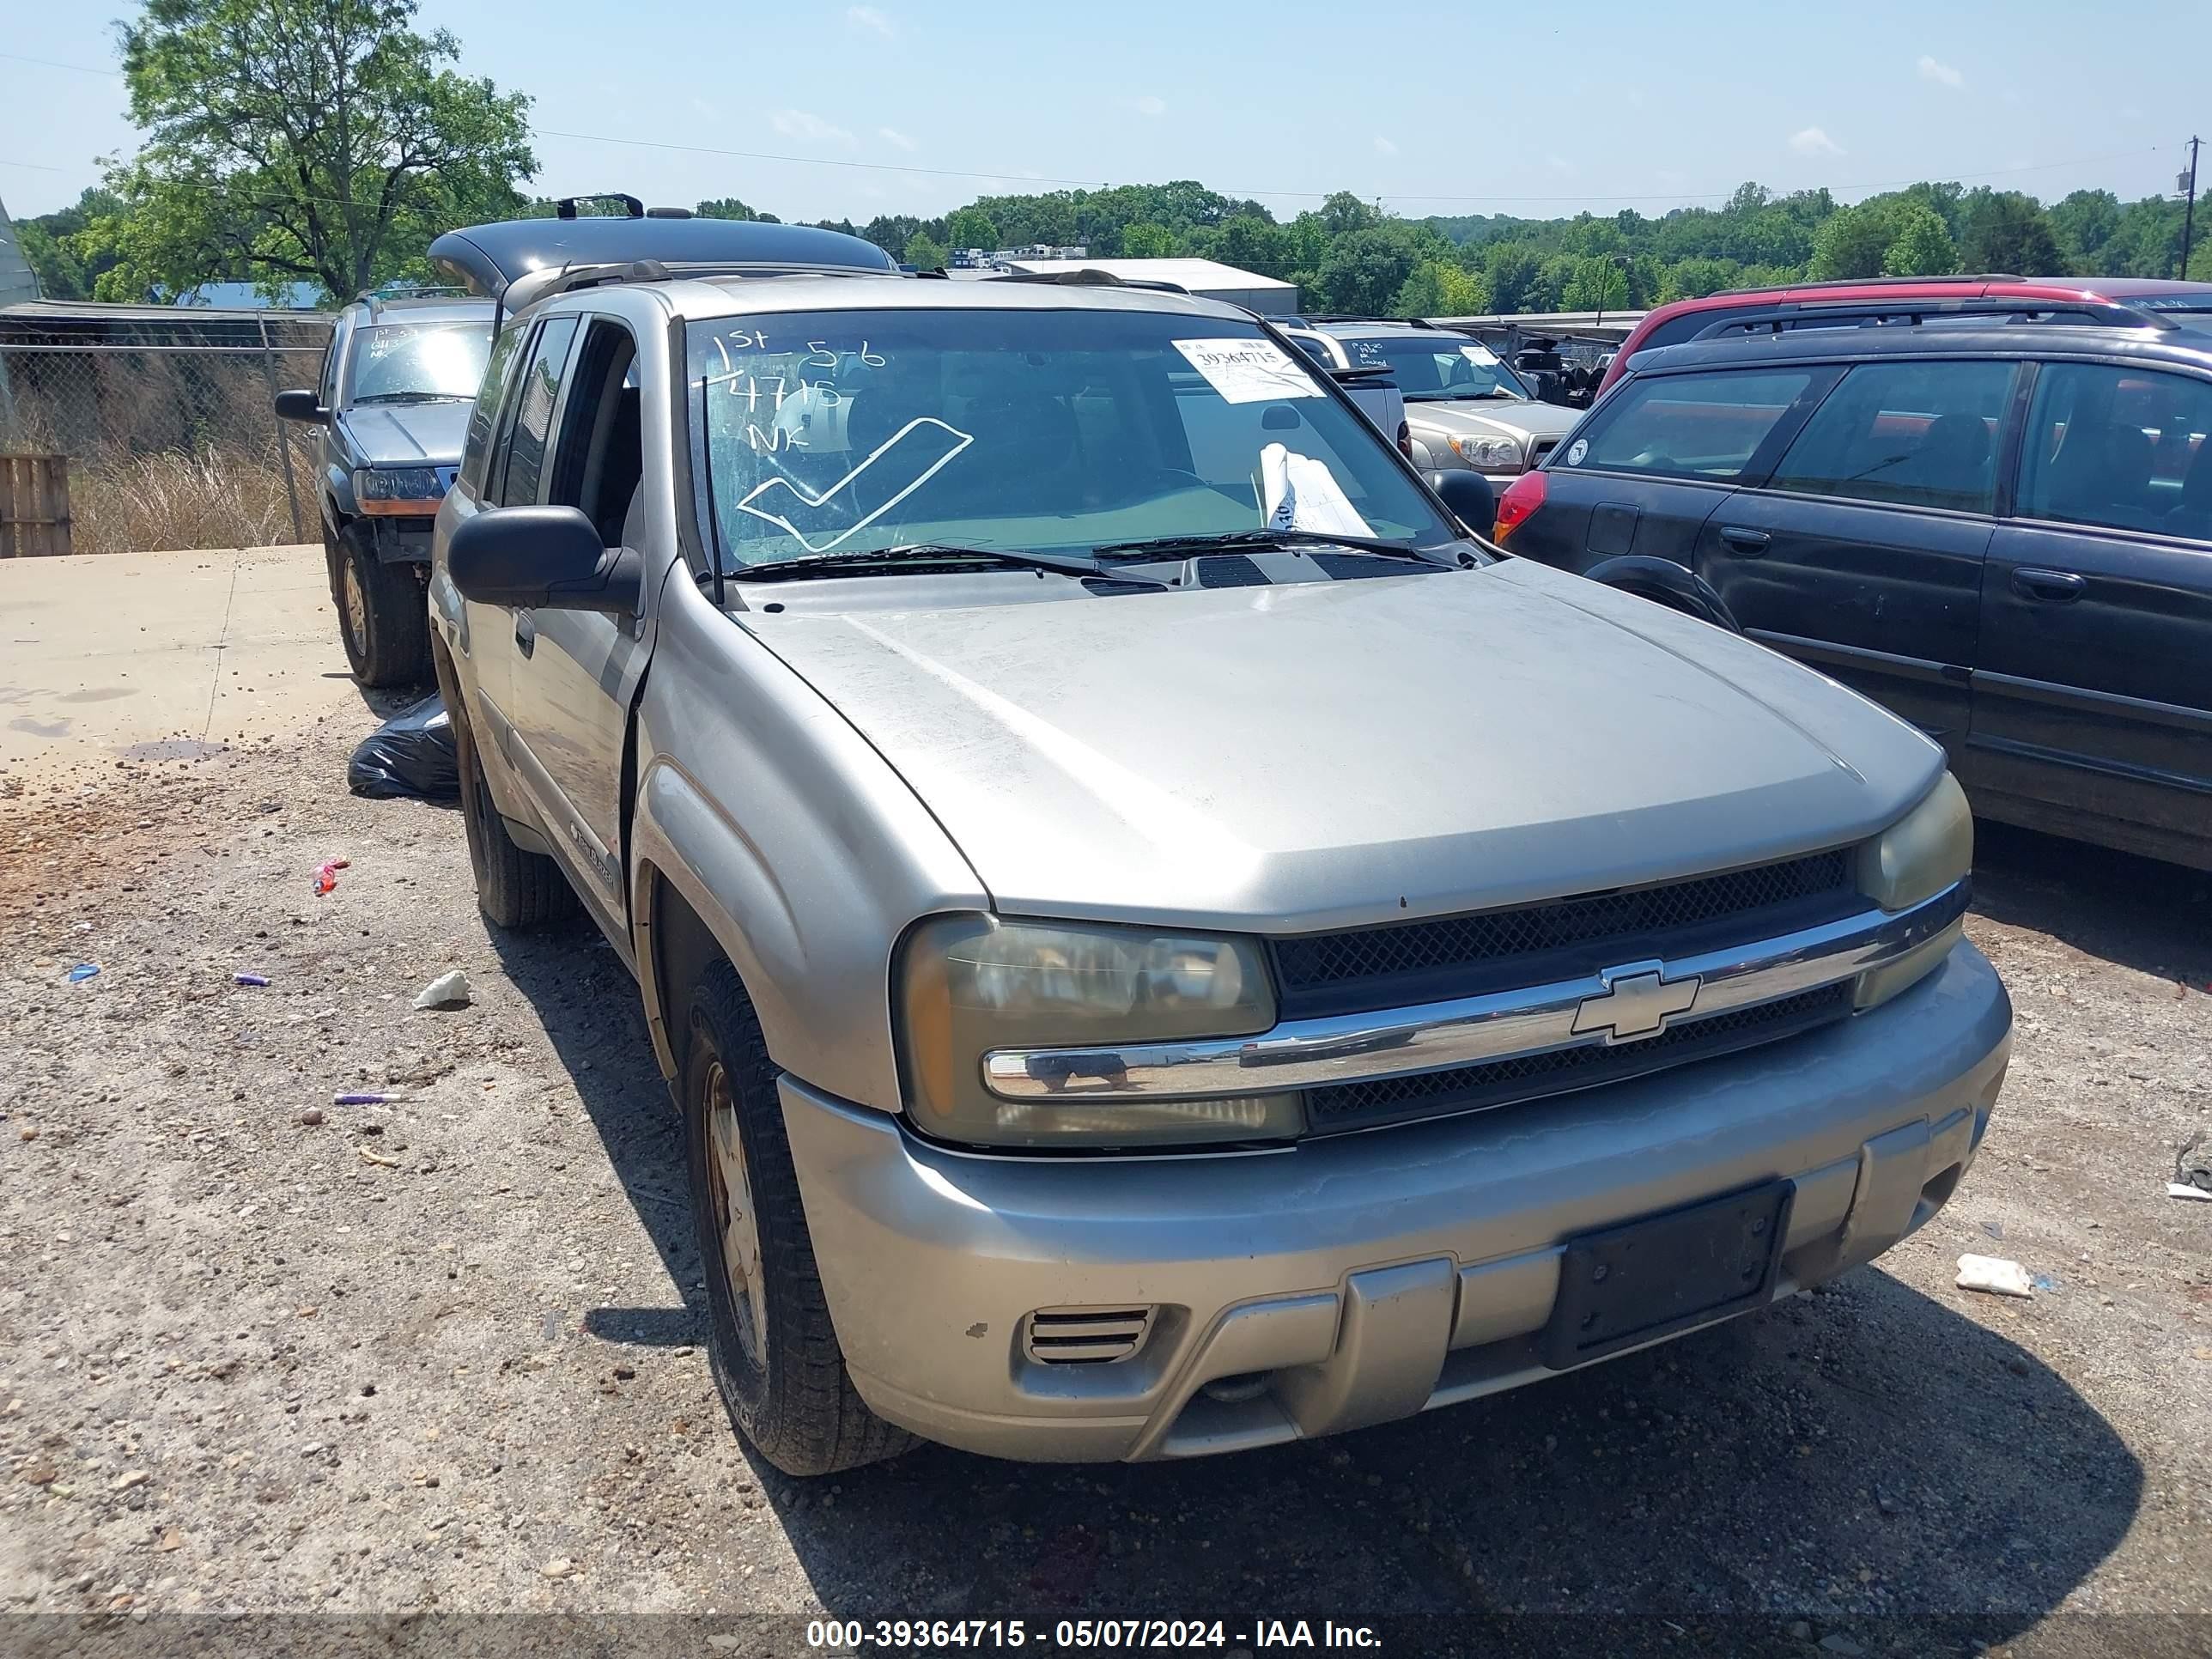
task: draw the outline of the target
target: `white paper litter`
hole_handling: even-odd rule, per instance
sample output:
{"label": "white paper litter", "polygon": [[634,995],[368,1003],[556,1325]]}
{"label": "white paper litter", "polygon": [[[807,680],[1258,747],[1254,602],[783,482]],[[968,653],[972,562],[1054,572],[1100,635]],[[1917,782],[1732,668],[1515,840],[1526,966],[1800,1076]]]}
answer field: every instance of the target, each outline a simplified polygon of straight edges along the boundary
{"label": "white paper litter", "polygon": [[1461,346],[1461,350],[1463,356],[1477,365],[1486,367],[1495,367],[1500,361],[1486,345],[1474,343]]}
{"label": "white paper litter", "polygon": [[414,1006],[419,1010],[466,1006],[471,1000],[471,988],[465,971],[454,969],[434,979],[416,998]]}
{"label": "white paper litter", "polygon": [[2212,1192],[2187,1183],[2175,1182],[2167,1183],[2167,1194],[2173,1198],[2202,1201],[2212,1201]]}
{"label": "white paper litter", "polygon": [[1268,339],[1237,337],[1223,338],[1178,339],[1173,343],[1224,399],[1230,404],[1324,396],[1322,389],[1314,379]]}
{"label": "white paper litter", "polygon": [[1280,442],[1268,444],[1260,452],[1263,501],[1268,528],[1370,537],[1374,532],[1352,506],[1325,462],[1291,452]]}
{"label": "white paper litter", "polygon": [[1970,1254],[1960,1256],[1957,1284],[1960,1288],[2021,1297],[2033,1297],[2033,1285],[2029,1274],[2018,1262],[2002,1258]]}

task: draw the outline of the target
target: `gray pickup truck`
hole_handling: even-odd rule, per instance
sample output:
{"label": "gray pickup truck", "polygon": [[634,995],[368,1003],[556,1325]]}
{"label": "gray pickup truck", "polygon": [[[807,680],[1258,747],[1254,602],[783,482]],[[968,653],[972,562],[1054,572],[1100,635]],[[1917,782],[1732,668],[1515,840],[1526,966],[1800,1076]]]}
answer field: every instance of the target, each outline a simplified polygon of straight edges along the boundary
{"label": "gray pickup truck", "polygon": [[637,977],[653,1046],[682,1114],[717,1379],[736,1426],[779,1468],[817,1474],[891,1454],[916,1436],[1005,1457],[1079,1461],[1188,1457],[1348,1430],[1505,1389],[1754,1310],[1874,1258],[1931,1218],[1975,1159],[2007,1068],[2011,1009],[1990,965],[1963,938],[1972,826],[1936,746],[1863,699],[1720,628],[1486,548],[1324,374],[1241,309],[1159,291],[803,273],[845,240],[811,231],[746,274],[617,265],[544,276],[500,336],[459,479],[441,508],[429,599],[434,659],[459,745],[466,832],[483,910],[501,927],[534,923],[579,899]]}

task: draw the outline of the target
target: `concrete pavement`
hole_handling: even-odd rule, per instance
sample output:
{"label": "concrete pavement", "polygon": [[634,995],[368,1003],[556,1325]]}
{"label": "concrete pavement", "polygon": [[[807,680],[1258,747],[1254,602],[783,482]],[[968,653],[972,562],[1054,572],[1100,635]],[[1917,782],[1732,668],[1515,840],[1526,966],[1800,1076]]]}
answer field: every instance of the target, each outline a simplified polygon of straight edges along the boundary
{"label": "concrete pavement", "polygon": [[366,712],[346,669],[319,546],[296,546],[0,561],[0,780],[52,783],[88,764],[197,758],[228,744],[282,735],[336,711]]}

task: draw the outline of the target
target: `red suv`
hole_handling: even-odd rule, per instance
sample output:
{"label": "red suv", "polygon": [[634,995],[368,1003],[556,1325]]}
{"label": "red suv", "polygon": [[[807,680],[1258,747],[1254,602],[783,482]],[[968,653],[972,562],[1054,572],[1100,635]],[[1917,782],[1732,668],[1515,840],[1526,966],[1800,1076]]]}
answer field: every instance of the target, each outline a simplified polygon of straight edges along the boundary
{"label": "red suv", "polygon": [[1686,342],[1731,313],[1787,309],[1797,304],[1831,305],[1864,301],[1957,300],[1989,297],[2074,302],[2094,299],[2162,314],[2194,313],[2212,319],[2212,283],[2141,278],[2024,278],[2002,273],[1968,276],[1859,279],[1729,291],[1668,303],[1651,309],[1626,337],[1607,368],[1598,389],[1601,396],[1622,375],[1634,354]]}

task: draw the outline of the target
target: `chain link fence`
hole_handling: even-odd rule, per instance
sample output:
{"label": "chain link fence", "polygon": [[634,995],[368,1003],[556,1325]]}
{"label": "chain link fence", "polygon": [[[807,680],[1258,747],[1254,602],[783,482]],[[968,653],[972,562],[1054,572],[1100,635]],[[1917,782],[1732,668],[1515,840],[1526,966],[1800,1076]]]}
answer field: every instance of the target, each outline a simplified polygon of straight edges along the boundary
{"label": "chain link fence", "polygon": [[330,331],[329,319],[294,313],[210,315],[134,307],[110,316],[103,307],[44,306],[0,312],[0,555],[107,552],[260,545],[319,539],[314,429],[276,419],[270,404],[277,389],[316,385]]}

